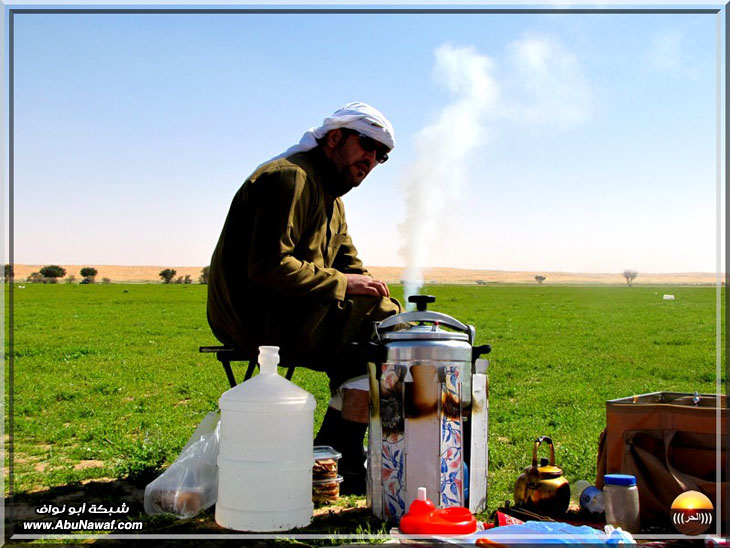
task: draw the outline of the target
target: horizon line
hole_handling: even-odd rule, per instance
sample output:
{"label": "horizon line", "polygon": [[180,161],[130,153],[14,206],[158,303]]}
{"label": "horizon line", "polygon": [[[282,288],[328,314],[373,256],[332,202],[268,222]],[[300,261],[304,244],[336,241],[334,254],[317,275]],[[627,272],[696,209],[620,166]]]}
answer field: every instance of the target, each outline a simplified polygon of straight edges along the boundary
{"label": "horizon line", "polygon": [[[623,270],[629,270],[628,268],[614,271],[591,271],[548,269],[510,269],[454,266],[425,266],[420,269],[424,271],[441,269],[448,270],[461,270],[477,272],[531,273],[572,274],[608,275],[623,274]],[[201,269],[210,265],[181,265],[159,264],[130,264],[108,263],[19,263],[15,262],[12,266],[27,267],[37,266],[41,267],[56,264],[63,267],[106,267],[129,268],[196,268]],[[691,274],[700,275],[718,275],[717,271],[706,270],[660,271],[653,271],[636,269],[638,274],[651,275],[687,275]],[[405,269],[408,267],[401,265],[366,265],[365,269]],[[718,272],[722,277],[726,272]]]}

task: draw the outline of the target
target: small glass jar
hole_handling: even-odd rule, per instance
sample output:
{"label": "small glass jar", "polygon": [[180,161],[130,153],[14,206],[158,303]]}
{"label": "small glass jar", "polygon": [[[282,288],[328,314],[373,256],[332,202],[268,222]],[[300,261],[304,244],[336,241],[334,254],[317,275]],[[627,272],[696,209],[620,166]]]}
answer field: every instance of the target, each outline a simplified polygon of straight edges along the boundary
{"label": "small glass jar", "polygon": [[606,519],[606,523],[635,534],[640,531],[639,504],[638,490],[635,476],[622,474],[606,474],[604,478],[604,499]]}

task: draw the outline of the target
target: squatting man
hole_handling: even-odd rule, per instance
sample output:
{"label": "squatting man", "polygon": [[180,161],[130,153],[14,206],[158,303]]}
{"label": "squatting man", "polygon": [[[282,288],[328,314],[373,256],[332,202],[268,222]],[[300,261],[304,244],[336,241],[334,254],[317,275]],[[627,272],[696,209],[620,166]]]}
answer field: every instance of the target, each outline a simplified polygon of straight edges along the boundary
{"label": "squatting man", "polygon": [[258,167],[236,193],[211,260],[208,290],[207,317],[213,333],[222,342],[256,356],[259,345],[279,345],[282,363],[327,372],[332,398],[314,445],[331,445],[343,454],[339,464],[344,480],[340,490],[344,494],[362,494],[366,488],[363,443],[368,420],[367,361],[352,351],[350,343],[368,341],[374,323],[401,311],[400,303],[391,297],[387,284],[371,277],[361,262],[348,232],[342,196],[359,185],[377,165],[385,162],[395,143],[393,127],[383,114],[366,103],[352,102],[335,111],[321,126],[308,130],[298,144]]}

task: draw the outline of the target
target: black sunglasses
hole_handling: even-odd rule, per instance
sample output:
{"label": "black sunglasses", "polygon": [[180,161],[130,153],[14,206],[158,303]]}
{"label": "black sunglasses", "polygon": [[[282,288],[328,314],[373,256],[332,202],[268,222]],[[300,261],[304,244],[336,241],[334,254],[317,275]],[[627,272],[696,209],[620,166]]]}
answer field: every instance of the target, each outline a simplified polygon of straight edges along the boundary
{"label": "black sunglasses", "polygon": [[364,151],[369,152],[376,151],[376,161],[381,164],[385,163],[389,157],[387,152],[383,149],[384,145],[372,138],[354,130],[343,128],[344,132],[358,136],[360,146]]}

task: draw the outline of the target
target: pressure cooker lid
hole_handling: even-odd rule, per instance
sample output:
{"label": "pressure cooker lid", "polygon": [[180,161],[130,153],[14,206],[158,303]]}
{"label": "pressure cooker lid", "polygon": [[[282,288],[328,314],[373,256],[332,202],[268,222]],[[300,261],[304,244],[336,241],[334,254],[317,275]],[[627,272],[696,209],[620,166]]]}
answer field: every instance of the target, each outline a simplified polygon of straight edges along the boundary
{"label": "pressure cooker lid", "polygon": [[409,297],[409,301],[417,304],[417,310],[403,313],[390,317],[378,324],[377,331],[381,339],[385,341],[414,340],[446,340],[465,341],[472,345],[474,337],[474,327],[466,325],[448,315],[431,311],[426,309],[427,304],[435,301],[435,297],[427,295],[414,295]]}
{"label": "pressure cooker lid", "polygon": [[447,340],[470,341],[467,333],[442,330],[438,323],[430,325],[426,324],[415,325],[408,329],[387,332],[382,334],[381,338],[386,341],[409,340]]}

